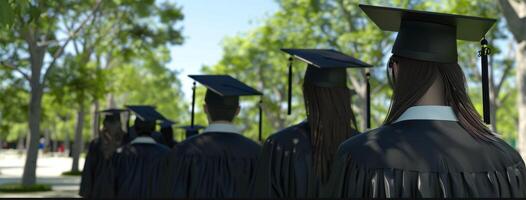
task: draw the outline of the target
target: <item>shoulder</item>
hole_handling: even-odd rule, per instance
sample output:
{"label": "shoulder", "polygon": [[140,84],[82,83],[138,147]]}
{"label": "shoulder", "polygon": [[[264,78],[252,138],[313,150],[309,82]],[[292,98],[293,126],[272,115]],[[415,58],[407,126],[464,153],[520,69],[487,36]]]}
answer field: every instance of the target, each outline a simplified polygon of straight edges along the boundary
{"label": "shoulder", "polygon": [[192,155],[217,155],[225,153],[230,154],[247,155],[256,154],[260,149],[260,145],[253,141],[239,134],[235,133],[224,133],[209,132],[205,133],[202,133],[180,143],[175,147],[175,151],[179,154]]}
{"label": "shoulder", "polygon": [[370,153],[373,151],[379,151],[381,147],[380,148],[379,142],[380,138],[379,136],[384,134],[388,132],[392,132],[394,129],[390,126],[385,126],[385,125],[378,128],[367,131],[368,132],[361,133],[348,139],[341,144],[339,148],[339,154],[343,155],[347,155],[351,152],[361,152],[358,154],[365,154]]}
{"label": "shoulder", "polygon": [[284,147],[289,147],[293,146],[300,145],[308,141],[308,123],[304,122],[301,122],[301,123],[288,127],[277,132],[268,137],[266,141],[265,140],[265,145],[271,145],[273,146],[278,145]]}
{"label": "shoulder", "polygon": [[500,138],[496,137],[495,141],[493,141],[491,145],[487,145],[489,147],[487,151],[489,151],[496,155],[493,156],[497,158],[498,158],[508,167],[514,165],[519,164],[524,162],[521,155],[519,153],[516,149]]}

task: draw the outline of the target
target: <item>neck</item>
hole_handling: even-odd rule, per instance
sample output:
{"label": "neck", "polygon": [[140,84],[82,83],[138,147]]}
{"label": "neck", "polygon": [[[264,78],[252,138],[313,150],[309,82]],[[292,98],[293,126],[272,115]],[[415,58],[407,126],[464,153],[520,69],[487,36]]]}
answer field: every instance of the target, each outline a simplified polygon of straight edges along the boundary
{"label": "neck", "polygon": [[434,82],[424,95],[421,98],[417,103],[416,105],[420,106],[431,105],[445,105],[444,94],[444,89],[442,81],[440,77],[437,77]]}

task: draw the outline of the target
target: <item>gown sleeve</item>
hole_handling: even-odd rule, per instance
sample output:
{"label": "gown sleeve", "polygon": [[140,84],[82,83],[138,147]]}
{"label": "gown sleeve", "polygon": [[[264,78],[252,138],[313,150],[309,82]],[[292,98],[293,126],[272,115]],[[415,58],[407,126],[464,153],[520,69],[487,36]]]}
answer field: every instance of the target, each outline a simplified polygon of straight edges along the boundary
{"label": "gown sleeve", "polygon": [[436,198],[464,198],[468,197],[475,198],[522,198],[526,197],[526,169],[523,161],[519,162],[514,165],[506,167],[501,170],[481,172],[427,172],[388,168],[368,168],[356,162],[345,153],[339,153],[334,163],[329,183],[322,189],[322,197],[343,198],[425,198],[433,197]]}
{"label": "gown sleeve", "polygon": [[79,190],[79,195],[85,198],[89,198],[91,193],[92,193],[93,185],[95,177],[95,169],[94,169],[97,165],[98,156],[95,139],[94,141],[90,142],[89,146],[88,151],[84,165],[81,177],[80,189]]}

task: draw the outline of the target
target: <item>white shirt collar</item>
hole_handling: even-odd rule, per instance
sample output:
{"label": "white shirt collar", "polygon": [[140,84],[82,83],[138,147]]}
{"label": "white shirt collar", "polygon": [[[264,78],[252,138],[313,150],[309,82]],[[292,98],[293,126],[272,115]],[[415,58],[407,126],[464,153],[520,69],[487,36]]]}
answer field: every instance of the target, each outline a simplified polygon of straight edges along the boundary
{"label": "white shirt collar", "polygon": [[240,128],[239,128],[232,124],[228,123],[211,123],[203,132],[203,133],[210,132],[223,132],[234,133],[238,133],[238,135],[241,131]]}
{"label": "white shirt collar", "polygon": [[155,140],[153,138],[145,136],[139,136],[137,137],[133,140],[132,140],[130,144],[134,144],[138,143],[145,144],[156,144]]}
{"label": "white shirt collar", "polygon": [[458,120],[453,110],[450,106],[414,106],[407,109],[394,123],[407,120],[433,120],[454,121],[458,121]]}

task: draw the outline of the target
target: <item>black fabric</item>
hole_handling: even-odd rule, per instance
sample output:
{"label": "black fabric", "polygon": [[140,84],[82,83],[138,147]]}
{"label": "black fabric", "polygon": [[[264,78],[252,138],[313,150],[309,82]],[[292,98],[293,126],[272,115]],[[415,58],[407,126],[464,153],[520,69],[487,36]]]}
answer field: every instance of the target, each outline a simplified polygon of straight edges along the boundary
{"label": "black fabric", "polygon": [[509,197],[526,197],[526,171],[523,160],[515,150],[503,141],[499,139],[492,143],[483,142],[475,139],[456,122],[448,121],[420,120],[408,120],[381,127],[364,134],[358,135],[348,140],[341,145],[333,166],[330,182],[324,189],[322,196],[343,198],[354,197],[448,197],[488,197],[492,198]]}
{"label": "black fabric", "polygon": [[188,139],[176,145],[170,156],[166,161],[163,172],[165,178],[161,183],[165,188],[160,192],[159,197],[188,198],[237,198],[250,196],[252,192],[256,161],[261,148],[258,144],[236,133],[228,133],[206,132]]}
{"label": "black fabric", "polygon": [[213,105],[214,107],[231,109],[239,107],[239,96],[223,96],[214,92],[209,89],[206,92],[205,97],[205,101],[207,105]]}
{"label": "black fabric", "polygon": [[262,93],[240,81],[228,75],[189,75],[189,77],[200,83],[206,87],[207,89],[212,91],[221,96],[243,96],[262,95]]}
{"label": "black fabric", "polygon": [[166,147],[158,144],[142,143],[134,143],[122,147],[122,150],[117,152],[112,159],[113,160],[114,176],[112,176],[110,181],[114,183],[113,184],[116,198],[138,198],[142,199],[147,198],[151,198],[158,190],[160,181],[158,179],[159,175],[158,173],[160,165],[160,161],[171,151]]}
{"label": "black fabric", "polygon": [[125,106],[132,111],[140,120],[150,122],[155,122],[159,120],[166,120],[166,118],[156,110],[154,106],[144,105],[127,105],[129,106]]}
{"label": "black fabric", "polygon": [[330,49],[287,49],[285,48],[281,50],[308,64],[308,66],[303,81],[308,82],[320,87],[346,87],[347,83],[347,75],[346,68],[365,68],[373,66],[362,61],[337,51]]}
{"label": "black fabric", "polygon": [[315,198],[319,196],[321,182],[315,175],[312,158],[312,146],[310,143],[310,130],[308,122],[303,122],[282,130],[270,136],[265,143],[258,163],[257,176],[255,186],[255,197],[262,198]]}
{"label": "black fabric", "polygon": [[82,173],[80,186],[79,193],[80,196],[86,198],[110,198],[114,196],[113,189],[111,182],[107,181],[106,177],[113,176],[113,170],[111,166],[111,159],[105,159],[100,147],[102,141],[98,138],[90,142],[87,154]]}
{"label": "black fabric", "polygon": [[496,20],[492,19],[432,12],[366,5],[358,5],[376,25],[382,30],[399,32],[396,38],[392,51],[394,55],[420,60],[444,63],[457,63],[457,52],[456,39],[460,40],[477,41],[481,40],[491,27],[495,24]]}

